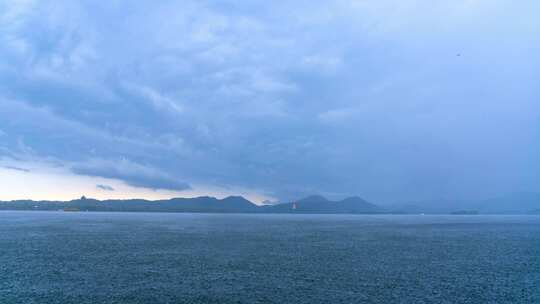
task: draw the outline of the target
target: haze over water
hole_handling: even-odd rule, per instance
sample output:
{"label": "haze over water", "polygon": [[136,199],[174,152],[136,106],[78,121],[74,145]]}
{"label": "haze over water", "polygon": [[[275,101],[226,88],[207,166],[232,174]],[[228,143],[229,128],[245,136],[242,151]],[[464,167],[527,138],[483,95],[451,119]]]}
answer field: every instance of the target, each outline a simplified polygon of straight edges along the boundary
{"label": "haze over water", "polygon": [[0,304],[29,303],[337,303],[540,303],[540,216],[439,216],[353,215],[248,215],[133,213],[104,213],[22,212],[0,211]]}

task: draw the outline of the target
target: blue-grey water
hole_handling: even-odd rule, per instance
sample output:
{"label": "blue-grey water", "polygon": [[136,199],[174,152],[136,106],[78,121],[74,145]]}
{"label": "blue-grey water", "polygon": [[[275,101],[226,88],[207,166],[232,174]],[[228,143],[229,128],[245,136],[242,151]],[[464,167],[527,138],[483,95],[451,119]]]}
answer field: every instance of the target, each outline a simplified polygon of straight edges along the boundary
{"label": "blue-grey water", "polygon": [[540,303],[540,216],[364,216],[342,215],[233,215],[197,214],[26,212],[0,212],[0,303],[311,303]]}

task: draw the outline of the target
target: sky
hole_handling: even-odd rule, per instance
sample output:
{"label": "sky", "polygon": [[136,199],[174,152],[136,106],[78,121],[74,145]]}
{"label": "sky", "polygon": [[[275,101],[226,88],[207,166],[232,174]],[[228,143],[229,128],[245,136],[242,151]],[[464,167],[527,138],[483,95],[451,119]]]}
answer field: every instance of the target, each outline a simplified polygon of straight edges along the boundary
{"label": "sky", "polygon": [[248,1],[236,0],[210,1],[64,1],[0,0],[0,199],[71,199],[84,195],[97,198],[152,198],[242,195],[254,201],[285,201],[316,193],[334,198],[356,195],[377,203],[439,199],[473,199],[520,191],[540,191],[540,1],[464,0],[441,1],[425,0]]}

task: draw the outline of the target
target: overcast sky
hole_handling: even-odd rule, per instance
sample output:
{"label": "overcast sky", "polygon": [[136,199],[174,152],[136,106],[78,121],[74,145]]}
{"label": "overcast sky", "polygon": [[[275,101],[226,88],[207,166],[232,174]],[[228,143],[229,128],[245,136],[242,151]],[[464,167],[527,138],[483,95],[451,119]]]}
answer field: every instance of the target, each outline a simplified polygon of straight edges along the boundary
{"label": "overcast sky", "polygon": [[29,198],[67,199],[84,194],[96,197],[157,197],[242,194],[253,200],[286,200],[316,193],[335,198],[356,194],[377,203],[443,198],[454,199],[483,198],[514,191],[540,191],[540,1],[465,0],[233,1],[0,1],[0,199]]}

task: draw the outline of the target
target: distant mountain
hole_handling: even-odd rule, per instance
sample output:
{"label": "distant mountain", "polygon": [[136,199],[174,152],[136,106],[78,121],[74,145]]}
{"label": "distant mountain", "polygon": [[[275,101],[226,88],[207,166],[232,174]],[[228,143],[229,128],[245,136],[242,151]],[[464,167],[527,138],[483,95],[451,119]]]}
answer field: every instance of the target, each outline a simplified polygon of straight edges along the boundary
{"label": "distant mountain", "polygon": [[480,201],[472,201],[442,200],[414,202],[382,208],[359,197],[351,197],[338,201],[331,201],[320,195],[314,195],[293,202],[259,206],[240,196],[230,196],[222,199],[206,196],[191,198],[176,198],[165,200],[150,201],[141,199],[121,200],[99,200],[84,198],[68,201],[41,201],[23,200],[4,202],[0,201],[0,210],[55,210],[78,211],[111,211],[144,212],[189,212],[212,213],[312,213],[335,214],[366,214],[383,213],[406,214],[471,214],[475,213],[484,214],[540,214],[540,193],[515,193],[496,198]]}
{"label": "distant mountain", "polygon": [[540,193],[530,193],[523,192],[519,193],[513,193],[498,197],[485,200],[472,201],[449,200],[445,199],[426,201],[411,202],[404,204],[396,204],[388,209],[394,213],[403,213],[416,214],[420,213],[433,214],[444,214],[453,213],[465,210],[477,212],[481,214],[523,214],[530,213],[534,210],[540,210]]}
{"label": "distant mountain", "polygon": [[230,213],[259,212],[259,207],[248,200],[240,196],[232,196],[222,199],[204,196],[205,197],[187,198],[175,198],[167,200],[150,201],[141,199],[121,200],[99,200],[83,198],[66,202],[56,201],[35,201],[27,200],[4,202],[0,202],[0,210],[56,210],[79,211],[116,211],[139,212],[205,212]]}
{"label": "distant mountain", "polygon": [[378,213],[385,212],[384,209],[374,204],[370,203],[359,197],[349,197],[336,203],[341,209],[350,211],[352,213]]}
{"label": "distant mountain", "polygon": [[79,199],[65,202],[57,201],[37,201],[25,200],[5,202],[0,202],[0,210],[53,210],[76,211],[116,211],[139,212],[201,212],[224,213],[358,213],[384,213],[383,209],[358,197],[352,197],[339,201],[331,201],[321,196],[310,196],[294,202],[274,205],[257,206],[248,200],[240,196],[232,196],[222,199],[205,196],[193,198],[175,198],[167,200],[150,201],[141,199],[121,200],[106,200],[102,201],[83,197]]}
{"label": "distant mountain", "polygon": [[177,198],[169,200],[154,202],[157,204],[163,204],[169,211],[184,212],[256,212],[259,207],[248,200],[240,196],[230,196],[221,200],[211,197],[203,196],[205,197],[189,198]]}
{"label": "distant mountain", "polygon": [[358,197],[352,197],[339,201],[331,201],[319,195],[313,195],[297,201],[270,206],[265,207],[265,212],[292,213],[347,213],[360,214],[381,213],[385,212],[385,210]]}
{"label": "distant mountain", "polygon": [[540,193],[524,192],[520,192],[518,193],[513,193],[509,194],[499,197],[482,201],[479,204],[478,209],[483,213],[529,213],[534,210],[540,209]]}
{"label": "distant mountain", "polygon": [[452,215],[478,215],[479,213],[478,211],[474,210],[459,210],[457,211],[451,212]]}
{"label": "distant mountain", "polygon": [[435,200],[430,200],[409,202],[401,204],[396,204],[392,206],[387,207],[392,213],[409,214],[419,214],[423,213],[428,214],[448,214],[456,211],[463,210],[467,210],[472,207],[470,202],[456,200],[440,199]]}

